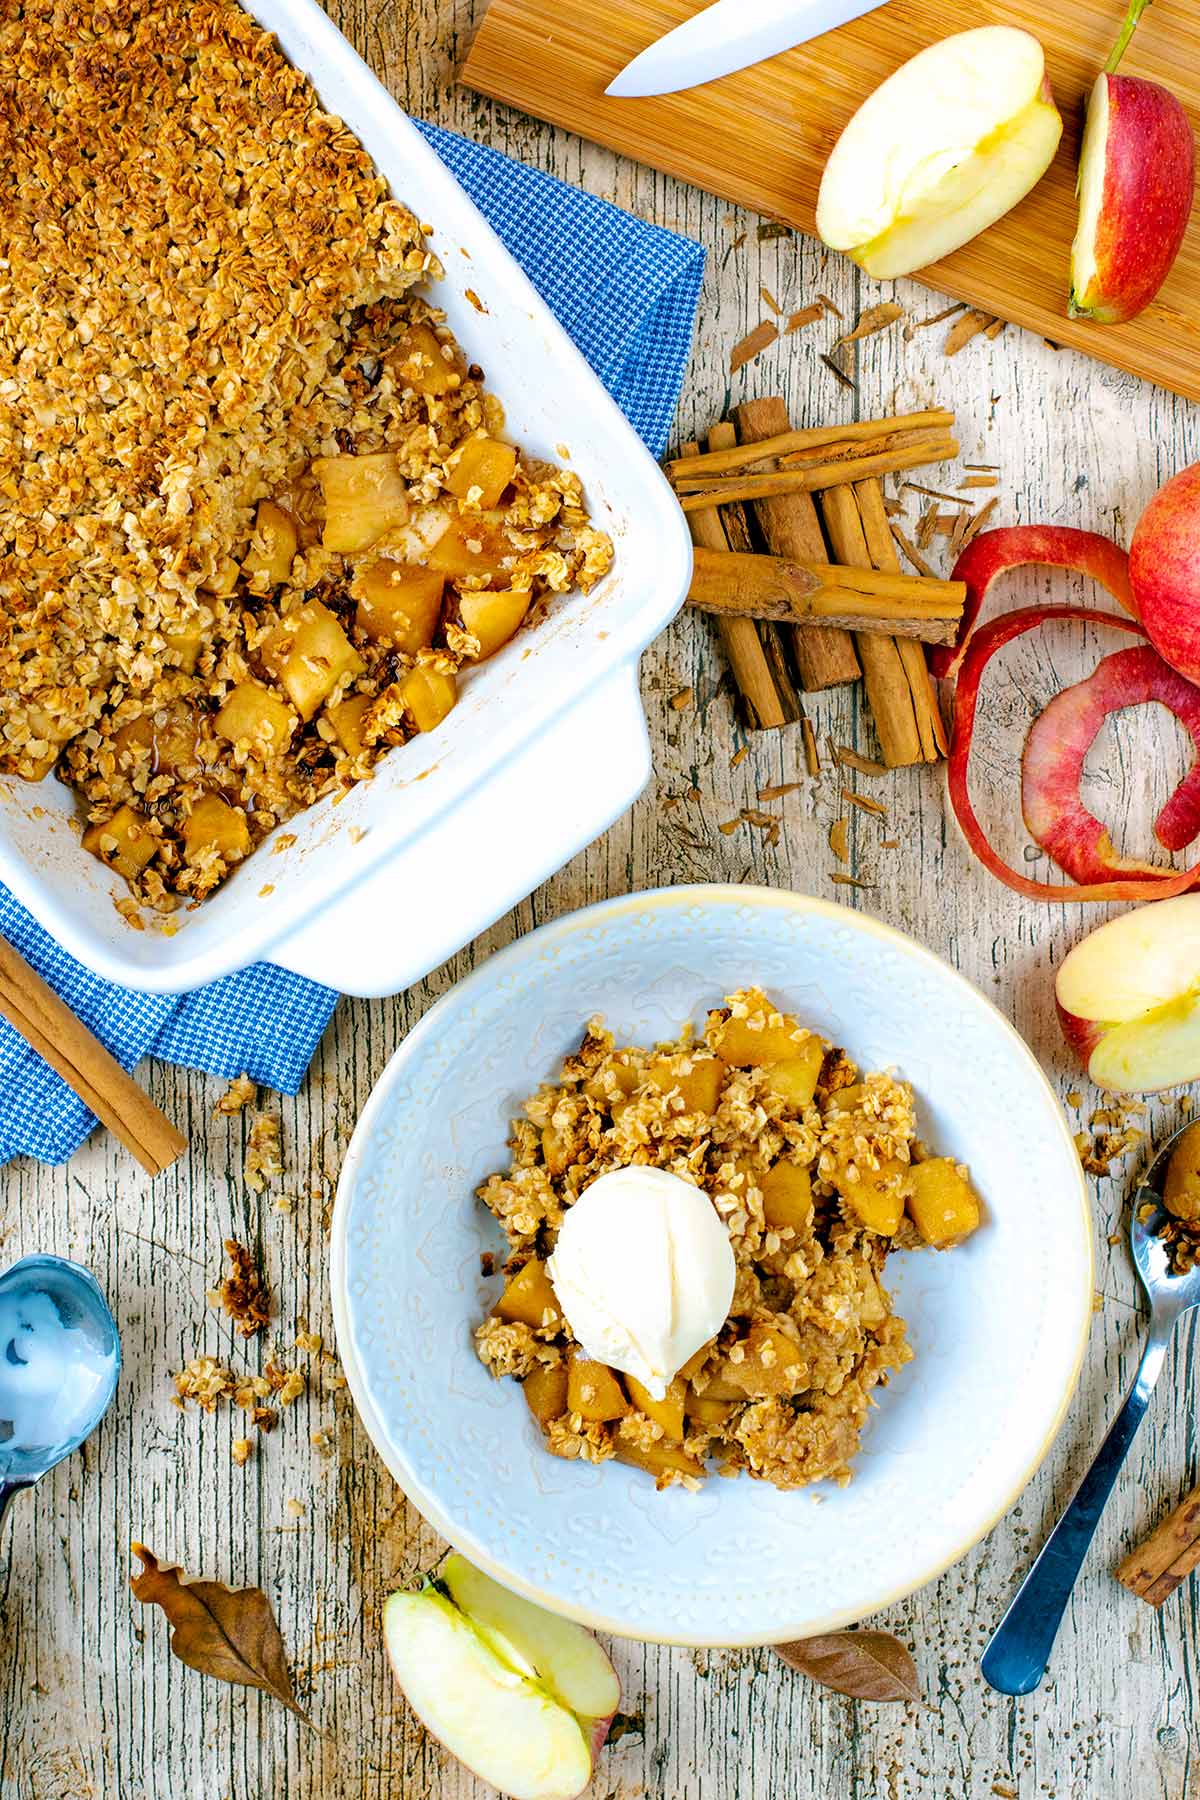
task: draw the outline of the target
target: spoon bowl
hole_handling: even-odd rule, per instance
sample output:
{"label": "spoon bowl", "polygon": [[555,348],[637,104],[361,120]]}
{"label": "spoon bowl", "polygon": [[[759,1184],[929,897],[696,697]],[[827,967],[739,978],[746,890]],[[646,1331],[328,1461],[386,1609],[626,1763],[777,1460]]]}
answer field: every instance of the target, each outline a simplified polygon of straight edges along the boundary
{"label": "spoon bowl", "polygon": [[116,1325],[102,1291],[90,1272],[69,1260],[48,1254],[23,1258],[0,1275],[0,1521],[11,1495],[37,1481],[84,1442],[103,1416],[113,1397],[120,1369],[120,1346]]}
{"label": "spoon bowl", "polygon": [[1162,1234],[1170,1216],[1163,1207],[1162,1194],[1168,1165],[1180,1140],[1195,1121],[1190,1121],[1172,1135],[1156,1153],[1132,1196],[1130,1227],[1131,1252],[1136,1271],[1153,1311],[1173,1320],[1200,1303],[1200,1264],[1179,1274],[1171,1272],[1167,1243]]}

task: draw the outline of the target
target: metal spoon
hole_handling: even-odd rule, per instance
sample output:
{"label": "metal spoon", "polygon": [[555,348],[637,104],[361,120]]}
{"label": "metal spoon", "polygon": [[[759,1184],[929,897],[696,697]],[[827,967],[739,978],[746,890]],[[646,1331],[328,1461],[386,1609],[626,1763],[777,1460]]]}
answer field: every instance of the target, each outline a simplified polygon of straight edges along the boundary
{"label": "metal spoon", "polygon": [[80,1446],[98,1424],[113,1397],[120,1368],[120,1346],[115,1322],[97,1282],[85,1268],[57,1256],[33,1255],[18,1261],[0,1276],[0,1526],[12,1495],[30,1486]]}
{"label": "metal spoon", "polygon": [[1167,1164],[1186,1125],[1158,1151],[1132,1197],[1130,1235],[1134,1266],[1151,1305],[1149,1334],[1130,1392],[1082,1482],[1011,1602],[981,1660],[982,1673],[992,1687],[1011,1696],[1029,1693],[1041,1682],[1065,1609],[1110,1492],[1143,1417],[1178,1319],[1200,1304],[1200,1265],[1181,1275],[1170,1274],[1167,1249],[1159,1234],[1168,1216],[1160,1203]]}

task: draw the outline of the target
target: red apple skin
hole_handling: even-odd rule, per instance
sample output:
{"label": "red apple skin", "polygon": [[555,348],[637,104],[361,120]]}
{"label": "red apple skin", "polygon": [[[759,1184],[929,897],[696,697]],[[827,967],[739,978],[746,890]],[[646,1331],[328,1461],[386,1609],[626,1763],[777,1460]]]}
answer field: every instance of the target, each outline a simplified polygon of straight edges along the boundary
{"label": "red apple skin", "polygon": [[1129,554],[1129,575],[1136,613],[1154,646],[1165,660],[1189,679],[1200,682],[1200,462],[1183,469],[1168,481],[1151,500],[1135,526]]}
{"label": "red apple skin", "polygon": [[1089,1069],[1091,1054],[1105,1035],[1101,1025],[1095,1021],[1083,1019],[1069,1012],[1056,997],[1056,1008],[1061,1029],[1067,1045],[1078,1057],[1085,1071]]}
{"label": "red apple skin", "polygon": [[1161,85],[1131,76],[1108,73],[1108,128],[1105,149],[1105,180],[1095,239],[1095,274],[1085,293],[1072,295],[1071,311],[1105,324],[1130,320],[1152,301],[1166,279],[1184,237],[1192,209],[1194,189],[1194,142],[1189,120],[1179,100]]}

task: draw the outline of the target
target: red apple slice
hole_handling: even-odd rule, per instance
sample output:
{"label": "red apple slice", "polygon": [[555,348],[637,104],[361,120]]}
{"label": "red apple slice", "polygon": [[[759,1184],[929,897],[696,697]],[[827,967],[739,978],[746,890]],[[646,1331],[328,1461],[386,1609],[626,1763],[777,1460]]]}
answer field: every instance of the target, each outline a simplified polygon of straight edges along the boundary
{"label": "red apple slice", "polygon": [[1200,462],[1181,470],[1161,487],[1142,513],[1135,528],[1130,550],[1129,573],[1137,613],[1152,643],[1167,662],[1191,679],[1200,683]]}
{"label": "red apple slice", "polygon": [[1072,254],[1069,313],[1107,324],[1131,320],[1153,300],[1169,273],[1187,229],[1194,195],[1194,142],[1187,114],[1175,96],[1159,84],[1114,72],[1148,0],[1133,0],[1120,38],[1105,70],[1097,77],[1089,98],[1078,172],[1079,214]]}
{"label": "red apple slice", "polygon": [[1097,1085],[1115,1092],[1148,1093],[1200,1079],[1200,895],[1190,894],[1130,910],[1094,931],[1069,953],[1056,975],[1056,999],[1064,1034]]}
{"label": "red apple slice", "polygon": [[1030,33],[1008,26],[986,26],[944,37],[903,64],[867,98],[842,131],[823,173],[817,208],[817,231],[827,245],[846,252],[873,277],[891,279],[932,263],[964,244],[1008,211],[1036,184],[1052,160],[1063,128],[1046,75],[1043,48]]}
{"label": "red apple slice", "polygon": [[1118,856],[1106,828],[1086,808],[1079,792],[1086,756],[1104,721],[1113,712],[1154,700],[1171,711],[1193,738],[1198,757],[1160,813],[1154,828],[1159,842],[1172,851],[1184,848],[1200,832],[1200,690],[1174,671],[1148,646],[1141,645],[1107,655],[1090,677],[1057,695],[1036,719],[1028,734],[1022,761],[1022,808],[1030,835],[1076,883],[1100,882],[1121,873],[1163,876],[1162,867]]}

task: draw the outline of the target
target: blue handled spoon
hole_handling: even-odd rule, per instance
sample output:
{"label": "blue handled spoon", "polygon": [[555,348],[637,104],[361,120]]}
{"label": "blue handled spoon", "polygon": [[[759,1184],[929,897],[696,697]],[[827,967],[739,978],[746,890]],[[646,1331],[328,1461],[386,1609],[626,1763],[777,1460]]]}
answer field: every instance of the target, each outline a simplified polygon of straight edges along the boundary
{"label": "blue handled spoon", "polygon": [[113,1398],[120,1367],[120,1347],[116,1324],[97,1282],[85,1268],[50,1254],[22,1258],[0,1276],[0,1526],[9,1501],[80,1447],[99,1422]]}
{"label": "blue handled spoon", "polygon": [[1166,1169],[1185,1125],[1156,1154],[1132,1197],[1130,1235],[1134,1266],[1150,1305],[1149,1332],[1132,1387],[1086,1475],[1014,1597],[982,1657],[981,1671],[991,1686],[1004,1694],[1025,1695],[1040,1685],[1063,1616],[1105,1504],[1144,1415],[1178,1320],[1200,1304],[1200,1265],[1178,1275],[1171,1273],[1167,1249],[1160,1234],[1168,1217],[1160,1201]]}

